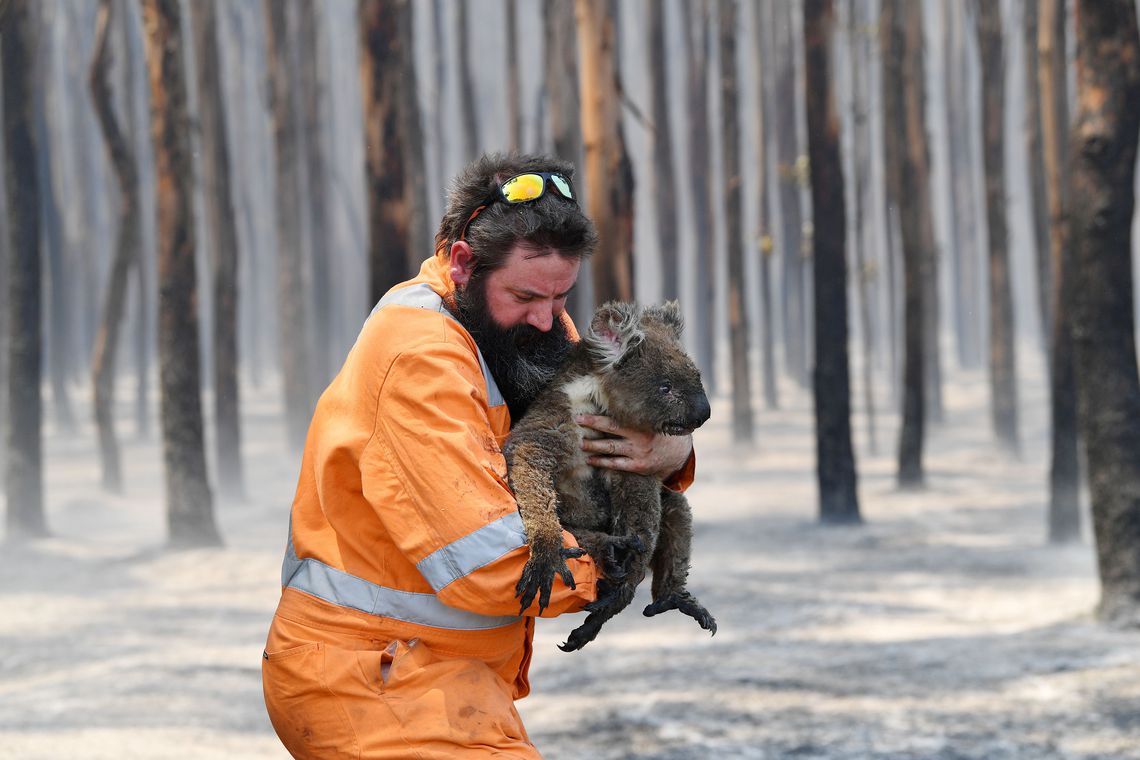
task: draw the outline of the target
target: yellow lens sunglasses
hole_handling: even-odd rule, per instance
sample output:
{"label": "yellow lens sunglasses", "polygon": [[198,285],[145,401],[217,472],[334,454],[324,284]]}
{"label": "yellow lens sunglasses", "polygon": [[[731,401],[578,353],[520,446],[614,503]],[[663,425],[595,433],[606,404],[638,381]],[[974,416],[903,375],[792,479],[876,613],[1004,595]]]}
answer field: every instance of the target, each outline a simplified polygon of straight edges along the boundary
{"label": "yellow lens sunglasses", "polygon": [[485,209],[496,201],[500,201],[510,204],[517,204],[537,200],[543,196],[549,186],[553,186],[557,194],[577,204],[570,181],[561,173],[551,172],[529,172],[516,175],[503,182],[485,201],[475,208],[464,225],[459,240],[465,240],[466,232],[472,221]]}

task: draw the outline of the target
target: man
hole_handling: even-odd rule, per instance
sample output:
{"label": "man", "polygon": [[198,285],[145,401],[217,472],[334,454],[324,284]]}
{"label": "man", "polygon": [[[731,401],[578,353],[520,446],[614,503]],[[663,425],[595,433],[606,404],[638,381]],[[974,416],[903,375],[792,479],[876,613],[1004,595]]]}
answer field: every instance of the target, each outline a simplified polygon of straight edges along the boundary
{"label": "man", "polygon": [[[319,400],[311,423],[292,512],[279,606],[269,633],[262,666],[265,700],[274,728],[295,758],[386,758],[541,757],[528,739],[512,702],[530,692],[527,677],[537,602],[520,616],[515,588],[529,553],[500,450],[510,426],[556,369],[576,333],[564,309],[582,260],[596,246],[596,231],[573,197],[571,165],[544,157],[494,155],[479,158],[454,181],[434,252],[415,278],[392,289],[377,303],[339,373]],[[616,437],[584,444],[598,466],[671,476],[670,487],[685,487],[693,476],[692,444],[688,437],[649,436],[618,428],[606,417],[582,420]],[[545,616],[577,611],[596,597],[600,571],[588,556],[568,559],[575,583],[555,582]],[[572,534],[563,533],[566,547],[577,547]]]}

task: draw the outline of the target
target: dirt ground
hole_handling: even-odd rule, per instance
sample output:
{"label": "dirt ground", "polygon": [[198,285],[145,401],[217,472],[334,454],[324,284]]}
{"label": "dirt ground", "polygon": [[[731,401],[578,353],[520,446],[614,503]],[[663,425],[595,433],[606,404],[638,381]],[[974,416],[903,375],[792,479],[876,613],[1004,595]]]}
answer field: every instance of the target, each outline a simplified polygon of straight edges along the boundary
{"label": "dirt ground", "polygon": [[[879,419],[877,456],[869,453],[863,414],[856,414],[863,526],[829,529],[817,526],[810,397],[785,386],[782,412],[758,412],[758,444],[744,455],[730,447],[727,403],[717,399],[712,422],[698,433],[699,477],[690,492],[697,532],[691,588],[718,618],[719,632],[712,638],[677,613],[643,619],[644,594],[579,654],[557,651],[575,618],[540,622],[531,677],[534,693],[518,705],[537,746],[550,758],[726,758],[1030,760],[1140,757],[1140,633],[1106,630],[1092,619],[1098,588],[1091,545],[1055,549],[1043,544],[1047,434],[1043,386],[1031,377],[1022,390],[1024,452],[1017,459],[994,450],[989,431],[984,374],[957,374],[947,380],[947,420],[932,430],[927,459],[930,487],[917,494],[893,488],[894,418]],[[155,442],[127,442],[128,494],[110,497],[100,491],[89,424],[77,435],[48,431],[48,540],[7,548],[0,576],[0,757],[27,760],[66,758],[285,758],[264,713],[259,682],[262,643],[278,592],[279,567],[297,462],[282,454],[275,394],[249,392],[246,415],[249,500],[216,506],[226,549],[165,552],[160,460]]]}

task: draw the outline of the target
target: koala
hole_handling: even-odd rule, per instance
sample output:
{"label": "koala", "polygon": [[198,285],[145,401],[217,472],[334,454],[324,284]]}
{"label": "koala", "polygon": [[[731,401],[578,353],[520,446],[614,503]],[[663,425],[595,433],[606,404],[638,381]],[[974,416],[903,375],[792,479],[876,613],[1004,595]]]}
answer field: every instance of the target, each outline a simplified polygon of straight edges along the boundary
{"label": "koala", "polygon": [[[551,381],[513,428],[504,448],[510,482],[532,552],[515,590],[525,610],[538,594],[540,611],[547,606],[555,573],[571,588],[574,582],[565,559],[589,554],[603,571],[598,599],[587,606],[588,616],[560,647],[564,651],[576,651],[594,639],[604,623],[630,604],[637,586],[652,568],[652,601],[643,612],[648,617],[674,608],[694,618],[701,627],[715,634],[716,622],[712,615],[686,590],[692,534],[692,515],[685,496],[665,488],[659,478],[589,466],[581,446],[582,437],[599,438],[605,434],[577,425],[572,417],[579,413],[607,415],[623,426],[672,436],[690,433],[709,419],[711,411],[697,367],[681,346],[682,319],[676,302],[645,308],[630,303],[608,302],[596,310],[588,330]],[[561,529],[569,530],[582,548],[563,548]]]}

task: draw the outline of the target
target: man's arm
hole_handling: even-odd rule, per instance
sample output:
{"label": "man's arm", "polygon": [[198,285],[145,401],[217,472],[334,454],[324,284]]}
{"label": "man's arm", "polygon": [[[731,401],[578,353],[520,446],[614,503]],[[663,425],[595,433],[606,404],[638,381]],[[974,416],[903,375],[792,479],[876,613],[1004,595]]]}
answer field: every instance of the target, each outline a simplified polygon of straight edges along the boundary
{"label": "man's arm", "polygon": [[[362,489],[399,549],[423,574],[444,604],[488,615],[515,615],[520,611],[515,589],[530,553],[515,502],[508,487],[506,465],[489,420],[481,370],[475,357],[462,345],[441,341],[396,358],[379,393],[375,429],[361,460]],[[591,559],[584,557],[567,561],[575,580],[573,589],[556,578],[544,617],[577,610],[596,597],[597,572]],[[393,477],[398,478],[399,504],[380,504],[369,497],[370,477]],[[564,544],[577,547],[572,535],[563,531]],[[537,614],[537,603],[523,614]]]}

